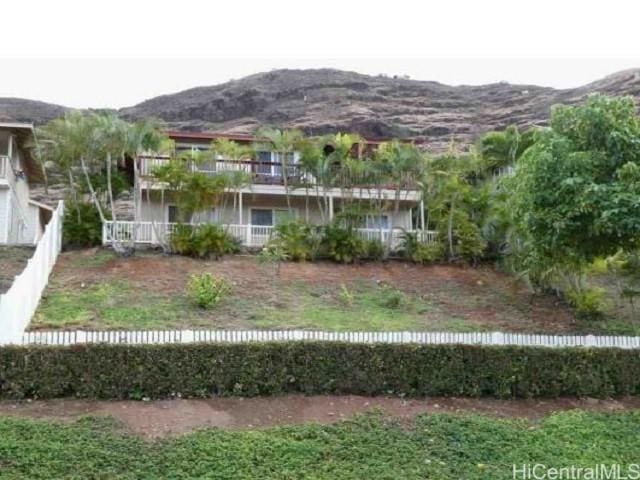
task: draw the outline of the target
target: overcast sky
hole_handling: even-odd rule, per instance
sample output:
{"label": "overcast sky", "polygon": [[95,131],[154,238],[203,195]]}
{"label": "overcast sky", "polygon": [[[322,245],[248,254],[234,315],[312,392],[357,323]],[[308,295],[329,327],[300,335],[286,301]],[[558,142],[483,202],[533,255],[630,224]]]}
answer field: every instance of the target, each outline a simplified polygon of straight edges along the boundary
{"label": "overcast sky", "polygon": [[542,0],[527,3],[510,0],[450,0],[444,1],[388,0],[303,2],[299,0],[240,0],[213,2],[198,0],[117,0],[94,2],[83,0],[22,0],[3,3],[0,51],[0,96],[26,97],[74,107],[119,107],[132,105],[149,98],[197,86],[212,85],[275,68],[311,68],[332,67],[370,74],[409,75],[412,79],[437,81],[448,84],[480,84],[502,81],[566,88],[582,85],[623,69],[640,67],[640,49],[637,20],[640,16],[640,3],[627,0],[585,0],[569,2]]}
{"label": "overcast sky", "polygon": [[452,85],[467,84],[482,84],[501,81],[565,88],[580,86],[620,70],[640,67],[640,61],[631,59],[429,59],[263,59],[12,59],[0,60],[1,70],[12,74],[3,76],[0,86],[0,97],[20,97],[39,100],[77,108],[94,107],[118,108],[135,104],[154,96],[171,93],[198,86],[218,84],[252,74],[278,68],[318,68],[329,67],[355,71],[367,74],[409,75],[412,79],[436,81]]}

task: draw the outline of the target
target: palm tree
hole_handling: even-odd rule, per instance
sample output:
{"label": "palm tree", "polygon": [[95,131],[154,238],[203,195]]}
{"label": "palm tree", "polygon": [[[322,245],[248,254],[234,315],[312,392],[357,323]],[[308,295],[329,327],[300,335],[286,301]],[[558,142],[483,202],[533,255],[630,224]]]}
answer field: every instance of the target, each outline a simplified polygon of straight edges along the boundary
{"label": "palm tree", "polygon": [[316,199],[321,218],[323,224],[327,222],[329,206],[328,203],[327,192],[331,185],[332,172],[331,165],[331,160],[325,152],[324,149],[327,144],[327,137],[322,137],[318,138],[307,138],[299,144],[300,154],[299,164],[301,169],[305,175],[305,188],[308,188],[310,181],[313,185]]}
{"label": "palm tree", "polygon": [[269,128],[258,129],[257,136],[263,138],[265,143],[256,145],[259,150],[269,150],[277,154],[280,161],[282,173],[283,183],[285,190],[287,208],[290,215],[292,212],[289,187],[289,169],[288,160],[297,150],[304,137],[303,133],[299,130],[284,130]]}
{"label": "palm tree", "polygon": [[[236,218],[236,212],[240,190],[251,183],[251,175],[248,169],[243,168],[243,161],[255,159],[255,149],[249,146],[243,145],[227,139],[217,139],[212,144],[210,148],[210,154],[213,160],[211,161],[217,161],[218,157],[231,163],[232,169],[225,169],[218,173],[226,179],[227,189],[233,193],[233,201],[232,218]],[[226,197],[223,199],[222,210],[226,211]]]}
{"label": "palm tree", "polygon": [[[381,177],[387,178],[394,188],[394,198],[393,221],[394,223],[398,216],[400,208],[401,194],[403,190],[407,191],[414,188],[418,184],[422,182],[426,171],[426,161],[424,153],[419,150],[417,146],[411,143],[404,143],[397,140],[381,144],[376,153],[379,161],[378,164],[381,171]],[[390,252],[392,244],[392,232],[398,226],[394,224],[390,225],[390,229],[387,241],[387,253]]]}

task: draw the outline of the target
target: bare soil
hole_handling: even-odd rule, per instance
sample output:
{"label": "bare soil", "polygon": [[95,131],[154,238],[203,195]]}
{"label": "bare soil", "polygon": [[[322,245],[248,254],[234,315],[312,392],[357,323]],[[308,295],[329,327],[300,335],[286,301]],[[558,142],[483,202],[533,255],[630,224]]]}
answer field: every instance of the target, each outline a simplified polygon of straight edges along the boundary
{"label": "bare soil", "polygon": [[11,286],[15,277],[23,271],[29,259],[33,255],[34,251],[33,247],[0,246],[0,294],[6,292]]}
{"label": "bare soil", "polygon": [[[512,276],[487,266],[475,267],[448,265],[416,265],[399,261],[342,265],[326,262],[282,264],[278,278],[273,265],[260,265],[254,256],[229,256],[219,260],[206,261],[147,252],[128,258],[112,256],[102,250],[93,249],[62,253],[54,270],[46,296],[69,289],[76,291],[107,281],[127,281],[134,291],[142,292],[133,299],[138,303],[151,294],[165,298],[182,298],[189,274],[208,272],[226,278],[232,285],[231,297],[211,313],[186,311],[178,317],[199,317],[198,322],[181,327],[193,326],[213,328],[256,328],[251,319],[266,310],[291,311],[290,319],[301,314],[301,304],[306,301],[301,291],[319,297],[314,303],[322,306],[335,305],[340,308],[339,298],[341,286],[366,285],[371,289],[378,285],[386,285],[399,290],[427,306],[425,314],[418,312],[413,326],[426,330],[447,330],[454,322],[468,330],[497,330],[517,332],[574,333],[582,330],[570,309],[561,299],[550,295],[532,295],[523,284]],[[100,312],[98,308],[83,325],[70,325],[66,328],[114,328],[100,323]],[[38,315],[30,328],[58,328],[55,322],[39,322]],[[294,325],[271,325],[265,328],[299,328]]]}
{"label": "bare soil", "polygon": [[616,399],[566,398],[543,400],[513,400],[449,398],[405,399],[390,397],[332,396],[313,396],[291,395],[279,397],[184,399],[149,401],[94,401],[69,399],[11,402],[0,402],[0,416],[17,416],[66,422],[73,421],[82,416],[111,416],[122,422],[129,431],[147,438],[154,438],[181,435],[198,429],[216,427],[233,430],[254,429],[282,425],[291,425],[313,422],[326,424],[345,420],[357,414],[374,411],[403,420],[410,420],[419,414],[430,413],[477,413],[500,417],[516,417],[534,421],[557,411],[576,409],[595,411],[615,411],[640,409],[640,397],[628,397]]}

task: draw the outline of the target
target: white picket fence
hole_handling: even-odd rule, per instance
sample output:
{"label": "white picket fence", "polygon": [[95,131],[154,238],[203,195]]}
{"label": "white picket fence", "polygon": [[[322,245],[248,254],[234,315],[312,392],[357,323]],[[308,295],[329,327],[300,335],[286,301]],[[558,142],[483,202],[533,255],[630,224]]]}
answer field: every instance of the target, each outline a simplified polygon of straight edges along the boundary
{"label": "white picket fence", "polygon": [[[153,222],[113,221],[107,221],[103,223],[102,234],[102,245],[110,245],[114,239],[118,241],[142,245],[158,245],[161,241],[165,242],[170,234],[175,230],[176,223],[157,222],[154,226]],[[260,247],[267,243],[274,231],[274,227],[246,224],[221,224],[220,226],[232,236],[239,240],[243,246],[252,247]],[[437,239],[437,232],[428,230],[410,230],[398,229],[388,230],[359,228],[354,231],[364,240],[380,240],[383,244],[387,243],[391,231],[392,238],[392,249],[396,250],[401,244],[404,233],[416,233],[421,242],[434,243]]]}
{"label": "white picket fence", "polygon": [[263,330],[170,330],[118,331],[77,331],[35,331],[25,332],[22,338],[22,345],[57,345],[62,346],[82,344],[119,344],[132,345],[155,344],[218,343],[274,342],[295,341],[316,341],[373,344],[377,343],[390,344],[460,344],[470,345],[564,347],[580,347],[640,349],[640,336],[568,336],[525,334],[494,332],[459,333],[447,332],[337,332],[298,330],[267,331]]}
{"label": "white picket fence", "polygon": [[15,279],[9,290],[0,297],[0,344],[20,344],[25,328],[29,323],[39,303],[42,293],[48,282],[49,275],[55,263],[61,248],[62,238],[62,225],[64,210],[64,203],[60,201],[45,229],[44,233],[37,245],[34,253],[21,273]]}

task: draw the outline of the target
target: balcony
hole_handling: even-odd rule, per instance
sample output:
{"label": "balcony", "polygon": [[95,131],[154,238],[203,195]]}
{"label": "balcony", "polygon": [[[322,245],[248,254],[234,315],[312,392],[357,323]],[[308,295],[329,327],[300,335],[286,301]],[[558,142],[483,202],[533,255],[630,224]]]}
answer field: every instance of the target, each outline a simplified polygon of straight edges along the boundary
{"label": "balcony", "polygon": [[[240,171],[246,173],[250,176],[252,184],[273,185],[284,185],[285,171],[287,184],[293,186],[316,185],[316,179],[297,164],[288,164],[285,169],[281,162],[266,162],[250,160],[230,160],[220,159],[197,164],[193,163],[189,165],[190,170],[210,175],[214,175],[224,172]],[[347,186],[351,188],[364,188],[371,187],[387,189],[394,189],[395,185],[389,184],[376,185],[367,174],[358,175],[354,178],[352,174],[347,174],[336,168],[331,176],[333,187]],[[140,175],[152,180],[154,169],[168,164],[170,160],[168,157],[140,157]],[[405,190],[417,190],[417,185],[405,187]]]}
{"label": "balcony", "polygon": [[[145,245],[154,246],[167,241],[177,223],[118,221],[108,221],[103,224],[102,240],[104,245],[110,245],[113,240],[123,242],[131,242],[138,245]],[[240,241],[243,246],[251,248],[260,247],[266,244],[273,234],[274,226],[268,226],[245,224],[227,224],[221,226],[231,235]],[[386,245],[390,233],[392,237],[392,250],[396,250],[400,247],[403,234],[407,232],[417,232],[420,240],[429,244],[435,242],[437,233],[433,231],[423,230],[413,230],[407,231],[400,229],[389,230],[360,228],[356,230],[359,236],[365,240],[379,240]]]}

